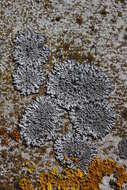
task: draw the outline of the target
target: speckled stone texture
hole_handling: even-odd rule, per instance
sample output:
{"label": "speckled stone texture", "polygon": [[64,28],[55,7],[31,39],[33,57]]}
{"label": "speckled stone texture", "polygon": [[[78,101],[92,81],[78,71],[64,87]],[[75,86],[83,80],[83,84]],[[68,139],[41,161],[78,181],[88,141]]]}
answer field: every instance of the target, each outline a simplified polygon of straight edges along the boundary
{"label": "speckled stone texture", "polygon": [[[23,33],[28,28],[40,34],[46,38],[44,45],[50,49],[51,55],[49,61],[49,74],[52,70],[54,63],[62,63],[68,60],[73,59],[81,64],[85,61],[89,66],[94,65],[106,74],[110,80],[110,82],[113,87],[109,96],[109,100],[116,114],[116,123],[114,128],[104,137],[100,141],[99,139],[93,140],[93,142],[98,151],[97,155],[102,159],[108,157],[127,167],[127,159],[120,158],[118,147],[120,141],[127,136],[127,119],[126,115],[127,105],[127,25],[127,1],[125,0],[72,0],[16,0],[2,0],[0,3],[0,46],[1,51],[0,60],[0,166],[0,184],[7,184],[7,188],[11,185],[14,190],[14,182],[16,185],[22,176],[30,176],[30,177],[34,185],[39,179],[40,171],[51,169],[53,165],[60,167],[53,153],[53,142],[48,142],[44,145],[40,147],[25,147],[23,138],[20,138],[18,142],[11,138],[9,134],[15,129],[18,129],[19,122],[23,115],[24,111],[29,104],[38,97],[43,95],[46,90],[45,83],[40,87],[38,93],[32,94],[28,96],[22,96],[21,93],[14,88],[12,79],[12,75],[16,68],[19,64],[14,61],[14,56],[13,56],[15,44],[14,41],[17,32]],[[36,166],[36,170],[29,175],[29,168],[23,163],[30,162],[34,162]],[[100,187],[109,188],[108,181],[108,180]],[[71,124],[66,123],[65,129],[69,129],[71,132]],[[35,176],[37,177],[35,181]]]}

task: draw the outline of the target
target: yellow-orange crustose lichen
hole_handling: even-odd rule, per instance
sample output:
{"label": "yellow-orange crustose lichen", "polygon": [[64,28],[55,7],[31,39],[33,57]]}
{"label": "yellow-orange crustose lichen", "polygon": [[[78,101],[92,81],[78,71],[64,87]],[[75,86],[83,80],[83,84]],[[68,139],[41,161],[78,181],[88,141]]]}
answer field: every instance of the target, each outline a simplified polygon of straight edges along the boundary
{"label": "yellow-orange crustose lichen", "polygon": [[123,165],[119,166],[121,167],[117,167],[116,178],[117,176],[117,183],[118,187],[122,188],[123,184],[123,183],[127,183],[127,173],[125,169],[125,166]]}
{"label": "yellow-orange crustose lichen", "polygon": [[[42,172],[40,176],[40,185],[38,189],[41,190],[54,190],[52,189],[56,188],[59,190],[100,190],[100,187],[99,187],[104,176],[108,176],[112,174],[116,177],[116,185],[120,190],[125,182],[126,184],[127,182],[127,171],[126,171],[124,166],[123,165],[119,166],[118,165],[114,160],[107,158],[106,157],[103,161],[99,158],[94,158],[96,159],[92,160],[88,168],[88,172],[85,174],[79,169],[75,169],[66,168],[60,173],[59,173],[57,168],[52,168],[52,171],[47,172]],[[20,185],[21,189],[24,190],[25,190],[25,188],[23,189],[24,186],[21,185],[23,183],[24,185],[24,181],[20,181]]]}
{"label": "yellow-orange crustose lichen", "polygon": [[29,174],[32,174],[35,170],[36,168],[35,163],[34,163],[31,161],[25,161],[23,164],[24,167],[27,167],[27,170]]}
{"label": "yellow-orange crustose lichen", "polygon": [[32,183],[29,179],[24,178],[22,179],[21,179],[19,183],[19,187],[23,190],[34,190]]}

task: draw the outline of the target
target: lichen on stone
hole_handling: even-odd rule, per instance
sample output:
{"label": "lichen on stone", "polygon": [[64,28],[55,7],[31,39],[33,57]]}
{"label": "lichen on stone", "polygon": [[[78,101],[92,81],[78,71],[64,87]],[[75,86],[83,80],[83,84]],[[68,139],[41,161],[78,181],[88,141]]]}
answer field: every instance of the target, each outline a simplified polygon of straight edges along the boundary
{"label": "lichen on stone", "polygon": [[49,74],[49,79],[47,85],[47,94],[49,94],[54,97],[56,97],[59,105],[69,110],[70,110],[70,108],[76,105],[80,105],[81,102],[98,101],[100,101],[104,99],[107,99],[110,93],[111,87],[110,81],[106,74],[94,65],[87,64],[87,63],[80,64],[73,60],[69,60],[61,64],[54,64],[54,68],[53,72]]}
{"label": "lichen on stone", "polygon": [[70,118],[73,125],[73,129],[78,133],[82,135],[91,137],[96,138],[101,138],[108,134],[114,126],[115,124],[115,113],[113,109],[110,104],[106,101],[102,101],[104,102],[93,102],[82,104],[82,107],[76,107],[72,109],[69,113]]}
{"label": "lichen on stone", "polygon": [[[113,182],[114,188],[118,190],[123,189],[124,186],[127,182],[127,173],[126,169],[123,165],[119,165],[116,161],[109,158],[104,158],[104,160],[100,159],[99,157],[95,157],[89,164],[87,172],[84,172],[78,168],[74,169],[73,169],[69,167],[64,167],[60,172],[56,167],[51,170],[47,172],[43,171],[41,172],[39,182],[39,186],[35,187],[35,189],[37,189],[42,190],[40,189],[47,190],[57,189],[64,190],[98,190],[102,189],[101,186],[103,182],[104,177],[110,176],[111,177],[112,176],[114,180]],[[19,184],[19,185],[22,190],[31,189],[32,189],[32,182],[26,178],[20,179]],[[39,179],[35,179],[37,183]],[[108,188],[103,188],[106,189]]]}
{"label": "lichen on stone", "polygon": [[46,38],[45,37],[45,36],[32,30],[29,28],[28,28],[23,32],[18,31],[16,35],[15,34],[14,43],[14,50],[13,54],[15,62],[20,65],[32,64],[36,65],[37,64],[42,64],[48,61],[49,55],[50,52],[48,47],[44,44]]}
{"label": "lichen on stone", "polygon": [[22,178],[19,182],[19,187],[23,190],[34,190],[33,184],[32,184],[31,180],[24,178]]}
{"label": "lichen on stone", "polygon": [[22,118],[19,124],[21,137],[23,137],[28,145],[31,144],[34,146],[40,146],[44,144],[46,142],[50,140],[53,140],[56,136],[56,132],[57,132],[63,128],[64,123],[63,119],[64,120],[63,116],[65,112],[64,110],[59,108],[55,102],[54,100],[47,96],[40,96],[34,101],[29,104],[26,108]]}
{"label": "lichen on stone", "polygon": [[127,137],[123,137],[121,141],[120,141],[118,145],[119,153],[120,158],[125,159],[127,159]]}
{"label": "lichen on stone", "polygon": [[62,165],[67,165],[71,167],[72,168],[80,168],[81,170],[86,171],[89,164],[92,158],[96,155],[97,151],[88,141],[85,141],[80,139],[76,139],[72,136],[67,135],[66,137],[60,137],[56,140],[54,144],[54,148],[56,155],[56,159],[61,162]]}
{"label": "lichen on stone", "polygon": [[25,65],[21,65],[17,67],[14,71],[12,77],[13,75],[13,84],[16,90],[21,91],[19,92],[23,95],[29,95],[35,93],[37,93],[39,91],[39,87],[42,85],[46,78],[46,74],[43,71],[41,66],[31,65],[32,66]]}

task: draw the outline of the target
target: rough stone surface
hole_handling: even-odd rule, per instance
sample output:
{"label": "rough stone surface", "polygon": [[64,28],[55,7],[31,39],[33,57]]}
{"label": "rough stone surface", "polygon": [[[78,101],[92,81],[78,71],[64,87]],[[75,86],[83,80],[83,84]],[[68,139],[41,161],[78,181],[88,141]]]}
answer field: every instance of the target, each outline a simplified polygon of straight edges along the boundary
{"label": "rough stone surface", "polygon": [[[52,53],[52,58],[50,61],[59,62],[74,58],[78,62],[83,63],[85,59],[91,64],[93,64],[108,74],[108,76],[115,88],[111,91],[110,100],[117,115],[115,128],[106,136],[98,141],[98,138],[95,142],[98,152],[97,156],[103,159],[107,157],[114,159],[119,165],[124,163],[127,168],[127,160],[120,158],[117,144],[123,137],[127,136],[127,124],[126,113],[125,111],[127,107],[127,37],[127,0],[75,0],[17,0],[0,0],[0,42],[1,46],[0,67],[0,129],[4,127],[5,130],[10,132],[15,128],[17,128],[19,121],[26,106],[28,106],[32,99],[33,99],[43,93],[40,89],[39,94],[35,94],[28,96],[23,96],[13,87],[11,75],[15,68],[15,63],[13,59],[14,39],[18,31],[25,31],[28,26],[32,31],[36,31],[42,35],[46,36],[46,44],[50,49]],[[17,142],[9,137],[7,139],[7,133],[0,136],[0,184],[7,184],[7,189],[9,185],[13,185],[22,176],[28,176],[28,168],[24,164],[25,160],[36,163],[36,171],[29,175],[34,185],[39,178],[41,170],[51,169],[54,166],[59,166],[53,155],[51,157],[52,145],[48,143],[43,147],[28,147],[23,144],[22,138]],[[3,139],[6,143],[4,146],[2,145]],[[107,185],[106,188],[109,188],[107,181]],[[23,157],[23,153],[27,156]],[[126,190],[127,186],[123,189]]]}
{"label": "rough stone surface", "polygon": [[113,175],[109,176],[104,176],[100,185],[100,189],[103,190],[114,190],[113,186],[112,188],[110,184],[111,180],[113,181],[117,181],[116,180],[113,176]]}

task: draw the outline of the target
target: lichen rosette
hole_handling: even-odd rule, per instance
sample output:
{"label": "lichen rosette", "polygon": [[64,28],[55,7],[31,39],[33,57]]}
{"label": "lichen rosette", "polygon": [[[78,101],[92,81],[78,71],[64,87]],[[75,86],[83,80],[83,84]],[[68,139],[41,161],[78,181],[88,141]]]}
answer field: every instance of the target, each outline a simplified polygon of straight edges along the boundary
{"label": "lichen rosette", "polygon": [[13,55],[15,62],[19,65],[32,65],[30,64],[39,65],[37,64],[41,65],[47,62],[48,61],[50,52],[48,47],[45,44],[45,40],[46,40],[45,36],[40,33],[38,33],[29,28],[28,28],[23,32],[19,32],[19,30],[15,36],[14,41],[14,48]]}
{"label": "lichen rosette", "polygon": [[49,78],[47,84],[47,94],[51,95],[51,96],[56,98],[59,105],[68,110],[77,105],[78,105],[79,107],[82,102],[86,102],[86,103],[91,101],[93,102],[97,101],[101,101],[108,98],[111,90],[111,86],[110,81],[107,75],[94,65],[86,64],[87,63],[80,64],[73,60],[69,60],[61,64],[54,64],[54,68],[53,72],[49,74]]}
{"label": "lichen rosette", "polygon": [[44,73],[41,66],[39,66],[31,65],[31,67],[27,65],[21,65],[17,67],[14,71],[12,75],[13,79],[13,84],[15,89],[19,91],[21,94],[22,95],[27,96],[25,95],[30,95],[36,93],[40,92],[39,91],[40,86],[43,84],[46,78],[46,76],[45,71]]}
{"label": "lichen rosette", "polygon": [[67,135],[63,137],[59,137],[55,142],[54,145],[54,149],[56,154],[56,158],[62,165],[66,165],[72,168],[79,168],[85,172],[87,171],[88,167],[89,164],[91,160],[97,153],[97,151],[95,147],[86,140],[78,139],[71,135]]}
{"label": "lichen rosette", "polygon": [[64,122],[64,115],[65,111],[57,106],[57,105],[54,100],[49,97],[45,96],[40,96],[34,101],[29,104],[26,108],[22,118],[19,124],[21,137],[25,139],[27,145],[31,144],[31,145],[35,146],[39,146],[43,145],[50,140],[54,140],[52,139],[56,138],[57,132],[63,128]]}
{"label": "lichen rosette", "polygon": [[100,138],[100,139],[105,136],[112,130],[115,125],[116,114],[115,113],[111,105],[108,101],[105,101],[101,102],[91,102],[86,104],[82,104],[81,108],[80,106],[79,108],[78,106],[74,108],[69,112],[69,116],[74,129],[76,134],[87,136],[97,139]]}

